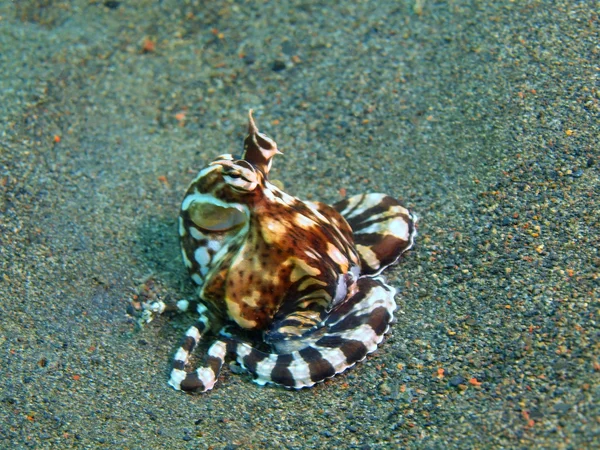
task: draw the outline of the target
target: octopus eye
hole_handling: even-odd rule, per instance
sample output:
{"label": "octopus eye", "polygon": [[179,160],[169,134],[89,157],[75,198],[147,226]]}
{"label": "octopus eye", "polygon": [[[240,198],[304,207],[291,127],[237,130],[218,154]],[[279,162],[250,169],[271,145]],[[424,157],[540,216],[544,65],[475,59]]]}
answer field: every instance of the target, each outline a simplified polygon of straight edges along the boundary
{"label": "octopus eye", "polygon": [[189,209],[189,216],[193,223],[203,230],[217,232],[226,231],[236,227],[246,221],[246,216],[243,212],[236,208],[217,205],[211,203],[199,202],[193,202]]}

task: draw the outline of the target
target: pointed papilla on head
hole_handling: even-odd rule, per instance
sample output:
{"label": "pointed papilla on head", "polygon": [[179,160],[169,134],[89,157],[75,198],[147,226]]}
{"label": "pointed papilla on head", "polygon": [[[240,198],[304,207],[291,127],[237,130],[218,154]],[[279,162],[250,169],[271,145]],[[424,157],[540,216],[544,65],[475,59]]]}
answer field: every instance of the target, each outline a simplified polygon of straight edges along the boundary
{"label": "pointed papilla on head", "polygon": [[243,159],[251,164],[265,175],[267,175],[270,169],[272,162],[272,158],[277,154],[281,154],[277,147],[275,141],[259,131],[252,116],[252,108],[249,111],[249,128],[248,135],[245,139],[244,144],[244,152]]}

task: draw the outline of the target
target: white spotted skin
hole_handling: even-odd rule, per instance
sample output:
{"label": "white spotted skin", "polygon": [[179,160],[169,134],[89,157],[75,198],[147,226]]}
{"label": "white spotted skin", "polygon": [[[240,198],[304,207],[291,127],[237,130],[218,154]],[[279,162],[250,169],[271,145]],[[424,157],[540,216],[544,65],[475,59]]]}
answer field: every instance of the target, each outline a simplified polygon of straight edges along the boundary
{"label": "white spotted skin", "polygon": [[179,349],[178,349],[175,355],[175,359],[177,360],[184,361],[187,363],[189,356],[189,352],[185,351],[185,350],[181,348]]}
{"label": "white spotted skin", "polygon": [[185,235],[187,231],[185,227],[184,226],[182,217],[179,217],[178,220],[178,224],[179,236],[181,237],[185,236]]}
{"label": "white spotted skin", "polygon": [[188,310],[190,302],[188,300],[184,299],[183,300],[179,300],[176,304],[177,309],[182,312],[186,312]]}
{"label": "white spotted skin", "polygon": [[188,269],[191,269],[193,265],[189,258],[188,258],[187,254],[184,249],[181,250],[182,254],[182,258],[185,265]]}
{"label": "white spotted skin", "polygon": [[[309,387],[343,372],[376,350],[393,319],[395,289],[386,284],[380,273],[398,261],[401,255],[414,245],[416,217],[396,200],[384,194],[357,195],[332,206],[312,201],[304,202],[286,193],[267,180],[274,156],[280,153],[276,143],[258,130],[250,113],[249,133],[244,142],[244,156],[239,160],[228,154],[220,156],[199,172],[188,188],[182,202],[178,228],[181,241],[183,261],[199,291],[198,308],[199,320],[186,334],[182,347],[176,352],[169,385],[188,392],[206,392],[214,387],[225,359],[232,355],[259,385],[271,383],[295,389]],[[198,342],[210,334],[218,335],[198,369],[189,370],[188,361]],[[189,302],[178,310],[190,309]],[[247,341],[249,335],[260,341]]]}
{"label": "white spotted skin", "polygon": [[[199,241],[200,240],[206,238],[206,235],[198,230],[197,228],[192,226],[192,227],[189,228],[190,234],[193,238]],[[181,236],[184,236],[186,234],[181,234]]]}
{"label": "white spotted skin", "polygon": [[176,390],[180,390],[181,382],[186,378],[187,374],[187,372],[183,370],[177,369],[173,369],[168,383],[171,386]]}
{"label": "white spotted skin", "polygon": [[201,275],[197,273],[193,273],[191,276],[192,279],[196,285],[201,286],[203,285],[204,281]]}
{"label": "white spotted skin", "polygon": [[202,267],[208,266],[211,260],[211,256],[210,256],[207,248],[205,247],[198,247],[195,252],[194,254],[194,258],[197,263]]}

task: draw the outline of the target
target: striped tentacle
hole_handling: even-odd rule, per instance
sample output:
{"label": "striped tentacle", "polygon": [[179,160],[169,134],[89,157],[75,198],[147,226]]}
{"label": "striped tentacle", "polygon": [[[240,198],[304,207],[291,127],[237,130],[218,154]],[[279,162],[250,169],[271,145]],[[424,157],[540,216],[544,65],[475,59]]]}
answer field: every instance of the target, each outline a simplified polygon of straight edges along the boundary
{"label": "striped tentacle", "polygon": [[389,266],[395,264],[403,253],[412,247],[417,234],[415,226],[418,218],[401,204],[398,200],[384,194],[358,194],[335,204],[334,208],[344,217],[352,229],[356,248],[360,256],[363,275],[376,275]]}
{"label": "striped tentacle", "polygon": [[181,346],[176,353],[173,362],[173,368],[171,372],[169,383],[174,389],[190,392],[204,392],[212,389],[218,377],[227,352],[227,343],[220,340],[215,341],[210,347],[205,358],[203,365],[191,372],[187,372],[185,368],[188,363],[191,354],[196,347],[202,336],[210,327],[210,320],[207,313],[207,309],[203,304],[198,304],[197,311],[200,316],[197,322],[189,328],[185,335]]}
{"label": "striped tentacle", "polygon": [[348,299],[335,307],[321,326],[302,339],[308,344],[300,350],[282,354],[261,352],[247,343],[237,343],[235,350],[237,361],[255,377],[254,381],[261,385],[268,383],[278,384],[290,388],[300,389],[311,386],[344,371],[363,359],[375,350],[389,328],[396,305],[394,299],[395,289],[385,284],[382,278],[362,277],[357,282],[358,291]]}

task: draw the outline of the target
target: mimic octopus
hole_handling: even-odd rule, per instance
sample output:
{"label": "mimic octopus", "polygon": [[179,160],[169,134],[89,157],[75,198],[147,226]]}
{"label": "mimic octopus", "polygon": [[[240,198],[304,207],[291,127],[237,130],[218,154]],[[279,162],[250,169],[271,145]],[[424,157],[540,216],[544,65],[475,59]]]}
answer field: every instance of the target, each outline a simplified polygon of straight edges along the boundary
{"label": "mimic octopus", "polygon": [[[221,155],[200,171],[188,188],[181,206],[179,229],[183,260],[198,290],[198,298],[193,301],[182,300],[173,305],[158,301],[144,306],[148,314],[195,309],[200,318],[187,331],[175,355],[169,384],[176,389],[191,392],[203,392],[213,388],[226,357],[231,356],[261,385],[271,383],[297,389],[311,386],[346,370],[375,350],[389,328],[396,305],[394,288],[386,284],[380,273],[398,261],[401,255],[412,247],[417,233],[415,228],[417,217],[394,198],[380,193],[356,195],[330,206],[319,202],[303,201],[289,195],[267,180],[274,156],[281,154],[275,142],[257,129],[250,109],[248,135],[245,139],[243,156],[239,160],[228,154]],[[195,371],[188,368],[190,356],[202,338],[208,334],[215,336],[202,362]]]}

